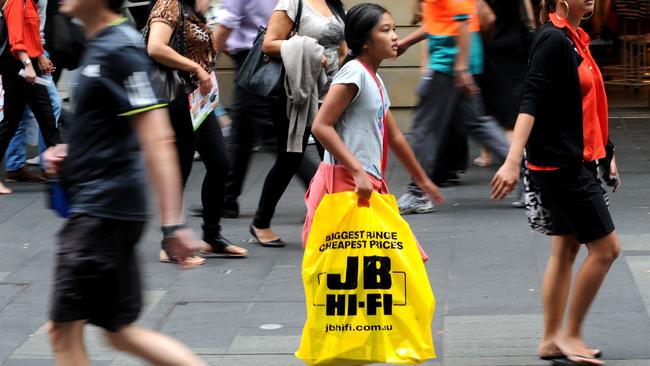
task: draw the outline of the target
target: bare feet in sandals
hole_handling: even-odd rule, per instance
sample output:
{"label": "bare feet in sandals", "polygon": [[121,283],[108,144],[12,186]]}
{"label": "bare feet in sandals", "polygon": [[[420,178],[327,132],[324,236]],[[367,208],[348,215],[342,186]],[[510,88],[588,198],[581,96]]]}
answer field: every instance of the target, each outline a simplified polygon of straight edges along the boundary
{"label": "bare feet in sandals", "polygon": [[[549,341],[542,341],[538,349],[538,354],[540,359],[545,360],[552,360],[561,359],[566,357],[558,347],[553,340]],[[590,352],[593,356],[593,357],[598,359],[602,356],[602,352],[598,349],[593,349],[589,348]]]}
{"label": "bare feet in sandals", "polygon": [[13,191],[2,184],[2,182],[0,182],[0,195],[9,194],[13,193]]}
{"label": "bare feet in sandals", "polygon": [[240,258],[246,257],[248,254],[248,250],[238,246],[232,244],[228,244],[220,248],[215,248],[206,242],[202,241],[200,253],[203,255],[215,255],[223,257]]}
{"label": "bare feet in sandals", "polygon": [[559,335],[554,340],[555,344],[568,361],[570,361],[575,365],[604,365],[604,362],[597,359],[594,354],[594,350],[588,348],[581,338],[573,337],[569,337],[565,335]]}

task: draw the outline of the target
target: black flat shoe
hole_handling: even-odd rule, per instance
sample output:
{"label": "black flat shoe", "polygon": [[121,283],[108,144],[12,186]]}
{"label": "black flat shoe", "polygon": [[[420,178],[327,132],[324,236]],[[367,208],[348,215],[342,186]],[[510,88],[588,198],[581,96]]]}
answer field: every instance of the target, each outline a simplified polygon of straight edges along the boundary
{"label": "black flat shoe", "polygon": [[253,225],[249,225],[249,231],[254,238],[256,239],[259,244],[265,247],[269,247],[276,248],[283,247],[286,245],[285,244],[281,239],[277,239],[272,241],[264,242],[259,239],[256,234],[255,229]]}

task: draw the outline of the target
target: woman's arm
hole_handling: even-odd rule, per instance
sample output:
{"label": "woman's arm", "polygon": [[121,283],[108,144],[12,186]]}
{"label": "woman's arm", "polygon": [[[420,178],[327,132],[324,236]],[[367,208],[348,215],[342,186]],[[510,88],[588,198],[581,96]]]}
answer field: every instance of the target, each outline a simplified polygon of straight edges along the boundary
{"label": "woman's arm", "polygon": [[206,94],[211,90],[212,86],[211,78],[210,74],[197,63],[179,54],[169,45],[174,29],[166,23],[160,22],[152,22],[150,25],[149,36],[147,44],[147,52],[152,59],[161,64],[176,70],[194,73],[200,81],[200,86],[202,94]]}
{"label": "woman's arm", "polygon": [[416,184],[437,203],[440,204],[444,202],[444,197],[441,193],[438,188],[430,179],[417,160],[408,142],[403,134],[399,129],[390,110],[388,110],[387,119],[386,131],[388,139],[388,145],[394,152],[397,157],[411,175]]}
{"label": "woman's arm", "polygon": [[311,130],[314,135],[334,158],[344,166],[353,175],[356,185],[356,191],[362,199],[368,199],[373,191],[373,186],[362,165],[359,161],[347,148],[334,128],[335,125],[344,111],[349,105],[358,92],[358,87],[354,84],[336,84],[331,87],[313,123]]}
{"label": "woman's arm", "polygon": [[564,36],[559,32],[548,32],[541,35],[534,43],[528,72],[526,78],[519,115],[517,119],[509,152],[505,162],[495,175],[491,183],[492,188],[491,199],[501,200],[513,191],[519,179],[520,164],[523,151],[532,130],[538,110],[544,108],[554,108],[553,105],[540,104],[548,94],[552,92],[551,88],[559,67],[563,63],[559,61],[567,57]]}
{"label": "woman's arm", "polygon": [[281,46],[283,41],[287,39],[293,27],[294,23],[288,15],[286,11],[274,11],[269,21],[266,35],[265,36],[263,44],[263,52],[272,57],[281,58]]}
{"label": "woman's arm", "polygon": [[533,127],[535,117],[524,113],[520,113],[517,119],[513,134],[513,139],[505,162],[495,175],[491,183],[492,188],[491,199],[501,200],[513,191],[519,179],[520,166],[524,148],[527,142]]}

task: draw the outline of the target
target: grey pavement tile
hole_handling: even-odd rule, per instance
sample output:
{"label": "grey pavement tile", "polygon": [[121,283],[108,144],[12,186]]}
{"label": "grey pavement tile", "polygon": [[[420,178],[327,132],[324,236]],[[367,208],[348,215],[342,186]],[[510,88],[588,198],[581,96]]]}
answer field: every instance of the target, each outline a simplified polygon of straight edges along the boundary
{"label": "grey pavement tile", "polygon": [[248,336],[238,335],[233,341],[229,349],[229,353],[240,354],[238,353],[253,354],[291,354],[297,350],[300,344],[300,335],[290,336],[269,335],[265,336]]}
{"label": "grey pavement tile", "polygon": [[650,315],[650,256],[648,257],[626,257],[625,260],[629,267],[635,282],[638,287],[643,303],[649,315]]}
{"label": "grey pavement tile", "polygon": [[215,364],[206,360],[210,366],[231,366],[235,365],[240,366],[262,366],[260,365],[269,366],[303,366],[306,364],[292,355],[225,355],[215,360]]}
{"label": "grey pavement tile", "polygon": [[2,312],[10,303],[16,299],[19,294],[23,291],[27,285],[23,284],[0,283],[0,312]]}
{"label": "grey pavement tile", "polygon": [[510,356],[499,357],[489,356],[483,357],[468,358],[460,357],[445,358],[442,363],[443,366],[530,366],[549,365],[549,361],[543,361],[531,356],[526,357]]}
{"label": "grey pavement tile", "polygon": [[[29,263],[34,255],[51,243],[47,241],[38,242],[34,241],[7,241],[0,239],[0,252],[3,254],[0,257],[0,269],[2,269],[4,273],[12,273],[20,269],[24,265]],[[7,275],[0,277],[0,282],[4,278],[9,276]]]}
{"label": "grey pavement tile", "polygon": [[[620,233],[619,238],[621,242],[621,246],[623,251],[644,251],[650,250],[650,234],[634,234]],[[648,208],[648,212],[650,212],[650,208]],[[650,221],[650,217],[648,217],[648,221]]]}
{"label": "grey pavement tile", "polygon": [[222,354],[226,353],[237,333],[248,309],[252,305],[245,303],[227,303],[207,302],[205,303],[190,303],[175,306],[167,317],[160,330],[164,333],[178,339],[190,347],[194,352],[202,354]]}

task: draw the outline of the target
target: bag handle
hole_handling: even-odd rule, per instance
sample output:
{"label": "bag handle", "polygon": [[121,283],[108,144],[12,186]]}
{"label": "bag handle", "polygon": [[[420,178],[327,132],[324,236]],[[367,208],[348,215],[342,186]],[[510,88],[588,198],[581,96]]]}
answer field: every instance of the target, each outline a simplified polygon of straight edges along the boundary
{"label": "bag handle", "polygon": [[298,0],[298,7],[296,15],[289,38],[299,33],[300,26],[303,7],[303,2],[302,0]]}
{"label": "bag handle", "polygon": [[374,72],[370,68],[370,67],[363,62],[357,59],[365,68],[372,77],[376,83],[378,88],[381,100],[382,116],[382,124],[383,128],[382,145],[383,149],[382,154],[381,169],[382,175],[385,179],[387,169],[388,147],[387,124],[387,111],[386,111],[384,98],[383,89],[379,80]]}

